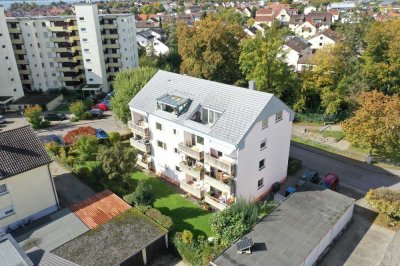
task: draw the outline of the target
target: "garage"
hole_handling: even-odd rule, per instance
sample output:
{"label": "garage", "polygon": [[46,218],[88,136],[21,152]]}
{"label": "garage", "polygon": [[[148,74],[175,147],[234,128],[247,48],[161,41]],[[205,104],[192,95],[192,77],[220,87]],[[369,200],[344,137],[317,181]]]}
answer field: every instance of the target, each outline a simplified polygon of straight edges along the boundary
{"label": "garage", "polygon": [[[346,196],[310,183],[307,183],[297,192],[291,195],[269,214],[256,224],[250,232],[231,246],[215,259],[212,264],[220,266],[225,265],[312,265],[323,255],[325,250],[332,244],[334,239],[343,231],[351,220],[355,200]],[[250,249],[252,253],[239,253],[237,247],[237,243],[244,239],[252,239]]]}

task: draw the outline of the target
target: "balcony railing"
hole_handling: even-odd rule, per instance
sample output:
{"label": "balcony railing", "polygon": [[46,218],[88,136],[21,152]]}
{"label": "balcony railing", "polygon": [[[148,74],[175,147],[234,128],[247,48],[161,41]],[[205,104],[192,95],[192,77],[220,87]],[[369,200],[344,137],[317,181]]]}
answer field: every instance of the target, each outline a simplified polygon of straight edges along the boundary
{"label": "balcony railing", "polygon": [[178,147],[180,151],[181,152],[189,156],[198,160],[199,160],[203,159],[204,155],[204,152],[199,149],[198,147],[194,146],[190,147],[183,144],[184,143],[180,143],[179,142]]}
{"label": "balcony railing", "polygon": [[205,163],[206,163],[214,167],[231,175],[235,175],[235,163],[232,161],[228,161],[228,160],[221,157],[215,158],[208,153],[206,154],[205,155]]}
{"label": "balcony railing", "polygon": [[204,171],[202,167],[195,167],[197,166],[192,167],[188,166],[185,162],[180,162],[179,166],[182,171],[187,174],[193,177],[200,179],[202,179],[204,175]]}
{"label": "balcony railing", "polygon": [[205,196],[205,202],[209,204],[219,210],[223,210],[227,208],[228,206],[224,203],[207,194]]}
{"label": "balcony railing", "polygon": [[221,191],[226,193],[231,194],[233,193],[233,186],[231,183],[227,184],[222,181],[219,180],[208,175],[205,175],[203,180],[211,186]]}
{"label": "balcony railing", "polygon": [[142,136],[147,137],[149,136],[149,131],[148,124],[144,122],[143,122],[140,124],[134,123],[133,121],[129,121],[128,124],[129,129],[133,132]]}
{"label": "balcony railing", "polygon": [[14,44],[23,44],[24,43],[23,39],[11,38],[11,43]]}
{"label": "balcony railing", "polygon": [[180,188],[185,191],[199,199],[201,199],[204,195],[204,189],[197,188],[193,186],[194,185],[188,183],[184,181],[181,181],[180,184]]}
{"label": "balcony railing", "polygon": [[142,139],[139,140],[139,139],[130,138],[130,142],[131,146],[141,151],[146,153],[150,153],[151,152],[150,143],[144,143],[146,142]]}
{"label": "balcony railing", "polygon": [[136,164],[142,168],[144,169],[151,170],[152,168],[152,160],[150,156],[144,157],[144,156],[139,154],[137,157],[137,159]]}

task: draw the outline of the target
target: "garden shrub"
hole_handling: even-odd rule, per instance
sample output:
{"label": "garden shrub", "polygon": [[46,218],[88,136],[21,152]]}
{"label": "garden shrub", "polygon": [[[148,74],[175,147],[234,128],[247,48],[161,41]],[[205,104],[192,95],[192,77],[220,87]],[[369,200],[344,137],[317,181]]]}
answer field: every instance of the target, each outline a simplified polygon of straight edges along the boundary
{"label": "garden shrub", "polygon": [[88,126],[86,127],[80,127],[76,129],[70,131],[65,135],[63,140],[66,145],[73,145],[83,137],[86,136],[96,136],[96,129],[92,127]]}
{"label": "garden shrub", "polygon": [[75,162],[75,157],[74,157],[70,155],[68,156],[67,157],[65,163],[70,166],[73,166]]}
{"label": "garden shrub", "polygon": [[150,205],[152,206],[156,199],[155,194],[149,180],[141,179],[138,183],[137,187],[133,193],[133,200],[136,206],[137,205]]}
{"label": "garden shrub", "polygon": [[128,204],[132,205],[133,203],[133,194],[131,193],[129,194],[128,194],[124,196],[123,195],[124,202],[125,200]]}
{"label": "garden shrub", "polygon": [[151,210],[151,206],[147,205],[138,205],[134,207],[138,208],[137,209],[143,213],[147,213],[145,212],[148,211],[150,208]]}
{"label": "garden shrub", "polygon": [[52,141],[50,142],[49,142],[45,144],[45,148],[51,155],[55,156],[59,156],[60,151],[61,147],[59,144],[53,141]]}
{"label": "garden shrub", "polygon": [[183,242],[183,243],[188,244],[192,243],[193,238],[193,234],[189,231],[188,230],[184,230],[182,233],[181,238]]}
{"label": "garden shrub", "polygon": [[37,129],[49,127],[52,124],[50,123],[52,122],[43,120],[41,115],[42,113],[42,108],[39,106],[33,106],[29,107],[26,107],[24,111],[24,115],[27,119],[30,124],[31,124],[32,128]]}
{"label": "garden shrub", "polygon": [[370,205],[388,218],[388,225],[393,226],[397,226],[400,222],[400,189],[376,188],[378,189],[373,189],[369,190],[365,197],[367,201]]}
{"label": "garden shrub", "polygon": [[157,220],[155,221],[165,228],[169,230],[171,230],[173,226],[173,222],[171,218],[171,217],[165,215],[161,215],[161,217]]}
{"label": "garden shrub", "polygon": [[110,132],[109,135],[109,140],[111,144],[114,144],[120,141],[121,139],[121,135],[117,132]]}
{"label": "garden shrub", "polygon": [[78,153],[79,155],[79,159],[82,161],[87,161],[93,159],[94,159],[99,147],[98,139],[94,136],[83,136],[82,138],[77,141],[74,145],[74,147]]}
{"label": "garden shrub", "polygon": [[288,174],[290,175],[294,174],[302,168],[302,161],[291,157],[289,157],[288,168]]}
{"label": "garden shrub", "polygon": [[156,220],[160,219],[161,215],[162,215],[160,211],[156,209],[152,208],[148,210],[145,213],[147,216],[154,220]]}
{"label": "garden shrub", "polygon": [[124,132],[120,134],[120,139],[121,141],[128,140],[133,136],[133,133],[131,132]]}
{"label": "garden shrub", "polygon": [[83,119],[83,115],[84,115],[87,108],[83,102],[84,101],[78,100],[70,104],[69,110],[74,116],[74,118],[78,120]]}

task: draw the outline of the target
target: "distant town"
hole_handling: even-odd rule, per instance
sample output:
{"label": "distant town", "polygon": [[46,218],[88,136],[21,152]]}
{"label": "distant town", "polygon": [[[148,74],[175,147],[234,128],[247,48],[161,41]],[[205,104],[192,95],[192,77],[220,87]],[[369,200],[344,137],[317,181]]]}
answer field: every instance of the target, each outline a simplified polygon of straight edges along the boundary
{"label": "distant town", "polygon": [[224,2],[220,1],[148,1],[50,2],[0,2],[0,265],[10,266],[25,265],[153,265],[203,266],[248,265],[400,265],[400,40],[400,3],[395,1],[344,1],[316,0]]}

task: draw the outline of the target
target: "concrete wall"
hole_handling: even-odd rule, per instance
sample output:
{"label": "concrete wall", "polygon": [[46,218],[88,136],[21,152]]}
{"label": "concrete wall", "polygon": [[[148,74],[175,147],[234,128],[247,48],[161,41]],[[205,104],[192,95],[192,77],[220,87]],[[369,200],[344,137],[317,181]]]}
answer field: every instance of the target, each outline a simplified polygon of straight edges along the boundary
{"label": "concrete wall", "polygon": [[4,13],[4,8],[0,5],[0,96],[13,96],[14,100],[15,100],[23,96],[24,94],[16,62],[14,55],[11,41]]}
{"label": "concrete wall", "polygon": [[[0,184],[6,184],[8,193],[0,196],[0,210],[10,206],[13,206],[15,213],[0,220],[0,228],[1,228],[33,216],[34,220],[40,218],[40,217],[58,209],[56,196],[53,187],[52,178],[49,173],[48,164],[34,169],[0,181]],[[37,214],[43,214],[41,215],[35,215]]]}
{"label": "concrete wall", "polygon": [[136,36],[136,30],[135,19],[133,15],[131,16],[127,16],[121,17],[123,16],[117,18],[118,29],[120,49],[121,55],[122,69],[133,68],[138,67],[139,65],[138,52]]}

